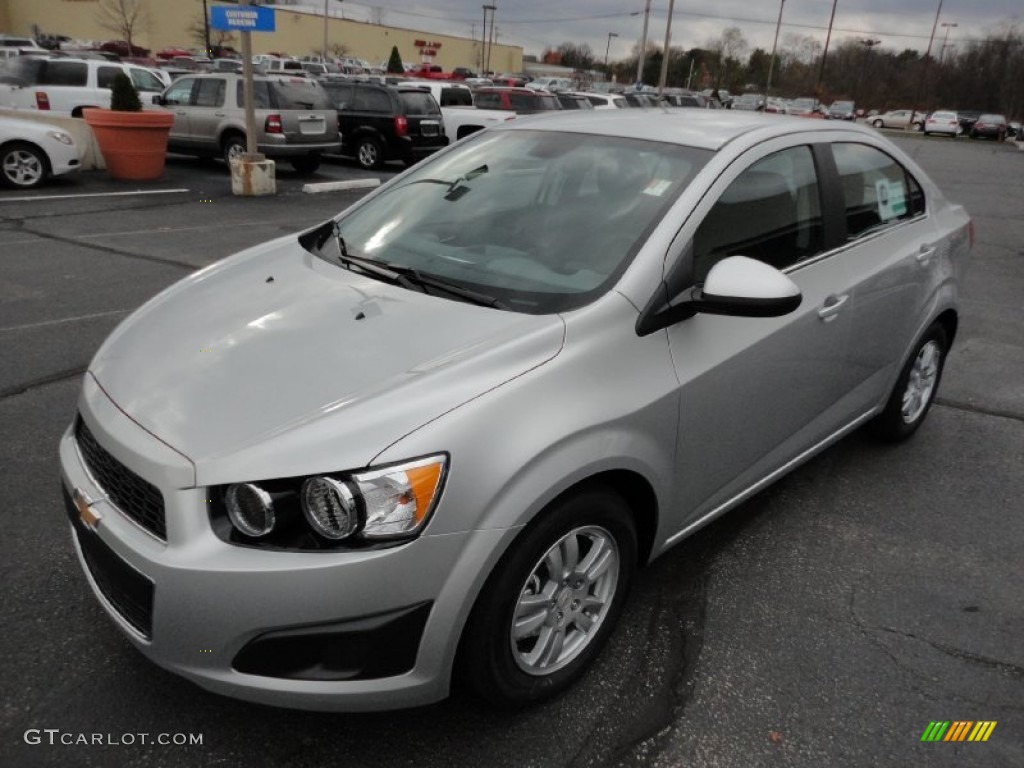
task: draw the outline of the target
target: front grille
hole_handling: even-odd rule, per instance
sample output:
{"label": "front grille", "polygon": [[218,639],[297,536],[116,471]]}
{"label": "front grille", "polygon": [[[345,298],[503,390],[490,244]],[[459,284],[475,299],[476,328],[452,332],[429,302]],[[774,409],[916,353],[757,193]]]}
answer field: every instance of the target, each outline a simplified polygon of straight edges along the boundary
{"label": "front grille", "polygon": [[75,436],[81,454],[93,478],[112,503],[125,515],[162,540],[166,542],[166,528],[164,502],[161,492],[154,486],[127,468],[100,446],[82,419],[78,417],[76,421]]}
{"label": "front grille", "polygon": [[121,617],[147,639],[151,639],[154,583],[123,560],[104,543],[95,532],[88,530],[82,523],[69,493],[65,487],[63,492],[66,509],[86,565],[96,585],[107,601]]}

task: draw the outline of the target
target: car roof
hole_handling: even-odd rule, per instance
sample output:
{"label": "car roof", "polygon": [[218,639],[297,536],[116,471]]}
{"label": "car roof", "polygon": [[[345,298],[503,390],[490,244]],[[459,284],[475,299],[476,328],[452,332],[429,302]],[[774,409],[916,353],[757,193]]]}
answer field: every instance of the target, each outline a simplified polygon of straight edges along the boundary
{"label": "car roof", "polygon": [[761,141],[798,132],[843,132],[856,131],[872,137],[876,133],[864,127],[831,121],[812,121],[805,118],[724,110],[685,110],[648,108],[644,109],[581,112],[574,110],[551,112],[537,118],[521,119],[503,124],[498,130],[536,130],[581,133],[639,139],[716,150],[737,138],[749,134],[757,134]]}

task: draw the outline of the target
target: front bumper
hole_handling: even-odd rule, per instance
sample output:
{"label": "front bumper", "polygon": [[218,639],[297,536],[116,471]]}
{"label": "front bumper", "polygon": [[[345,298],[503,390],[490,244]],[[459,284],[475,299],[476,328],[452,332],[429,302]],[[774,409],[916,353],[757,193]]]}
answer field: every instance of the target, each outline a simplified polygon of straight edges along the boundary
{"label": "front bumper", "polygon": [[[99,601],[130,641],[155,663],[215,692],[274,705],[321,710],[375,710],[427,704],[446,697],[459,632],[488,563],[514,531],[479,531],[421,537],[402,546],[384,550],[340,552],[275,552],[232,546],[218,539],[210,528],[203,489],[181,487],[185,461],[168,454],[165,470],[153,458],[170,450],[119,412],[87,375],[80,406],[82,417],[98,441],[121,463],[159,488],[165,498],[167,541],[161,541],[120,512],[91,477],[70,428],[59,443],[63,485],[68,496],[78,490],[91,500],[90,511],[100,518],[95,530],[75,520],[76,507],[70,513],[79,560]],[[351,641],[353,627],[371,632],[357,642],[365,658],[356,664],[333,663],[333,669],[319,675],[315,661],[266,665],[267,648],[302,655],[310,643],[295,645],[295,634],[316,636],[314,645],[339,626]],[[141,630],[95,574],[96,565],[85,558],[89,551],[109,551],[116,574],[122,566],[153,585],[149,633]],[[394,653],[394,642],[379,642],[379,626],[367,621],[379,616],[398,616],[400,632],[422,632],[404,665],[374,655]],[[419,624],[401,618],[412,608],[419,608]]]}

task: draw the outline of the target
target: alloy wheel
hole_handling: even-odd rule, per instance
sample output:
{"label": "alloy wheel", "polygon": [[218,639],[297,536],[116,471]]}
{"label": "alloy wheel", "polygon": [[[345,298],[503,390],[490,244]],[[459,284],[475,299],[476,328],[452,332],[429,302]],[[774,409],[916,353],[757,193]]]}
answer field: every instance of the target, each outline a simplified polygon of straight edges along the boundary
{"label": "alloy wheel", "polygon": [[901,411],[904,422],[910,424],[916,421],[926,408],[931,399],[935,387],[941,359],[941,349],[938,343],[934,341],[929,341],[919,351],[912,368],[903,394]]}
{"label": "alloy wheel", "polygon": [[16,149],[6,154],[3,163],[3,174],[9,180],[11,184],[20,187],[32,187],[39,183],[45,175],[45,169],[40,158],[31,152]]}

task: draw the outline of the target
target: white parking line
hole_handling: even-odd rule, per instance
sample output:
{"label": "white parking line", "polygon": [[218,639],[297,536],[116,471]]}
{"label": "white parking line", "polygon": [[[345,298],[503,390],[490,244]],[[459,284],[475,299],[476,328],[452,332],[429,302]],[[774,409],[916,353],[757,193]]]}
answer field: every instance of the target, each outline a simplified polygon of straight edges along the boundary
{"label": "white parking line", "polygon": [[366,179],[361,179],[314,183],[305,184],[301,190],[305,193],[314,194],[327,192],[357,189],[365,189],[377,187],[381,185],[381,179],[377,178],[370,178]]}
{"label": "white parking line", "polygon": [[62,324],[81,320],[85,320],[117,315],[124,315],[129,313],[133,310],[113,310],[108,311],[71,317],[33,323],[23,325],[0,328],[0,332],[15,331],[48,326]]}
{"label": "white parking line", "polygon": [[127,196],[140,195],[151,195],[185,193],[191,192],[186,188],[162,190],[143,190],[97,193],[85,193],[61,195],[46,195],[15,197],[0,197],[0,202],[26,202],[52,200],[86,198]]}

